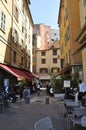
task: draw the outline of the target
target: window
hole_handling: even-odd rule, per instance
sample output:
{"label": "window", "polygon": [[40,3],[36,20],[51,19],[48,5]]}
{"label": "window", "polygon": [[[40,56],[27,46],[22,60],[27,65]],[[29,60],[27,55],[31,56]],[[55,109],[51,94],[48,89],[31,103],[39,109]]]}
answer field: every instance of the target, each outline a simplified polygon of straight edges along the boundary
{"label": "window", "polygon": [[57,63],[57,58],[53,58],[53,63]]}
{"label": "window", "polygon": [[53,34],[56,35],[56,33]]}
{"label": "window", "polygon": [[26,31],[25,36],[27,40],[28,37],[27,28]]}
{"label": "window", "polygon": [[21,38],[21,50],[24,51],[24,42]]}
{"label": "window", "polygon": [[24,22],[22,22],[22,31],[24,34]]}
{"label": "window", "polygon": [[18,43],[19,39],[19,37],[18,32],[14,29],[13,37],[13,41],[16,43]]}
{"label": "window", "polygon": [[14,50],[13,55],[13,60],[16,64],[16,52]]}
{"label": "window", "polygon": [[54,39],[50,39],[53,41],[54,41]]}
{"label": "window", "polygon": [[86,6],[86,0],[83,0],[84,6]]}
{"label": "window", "polygon": [[86,23],[86,15],[85,17],[85,25]]}
{"label": "window", "polygon": [[23,57],[21,57],[21,65],[23,65]]}
{"label": "window", "polygon": [[28,37],[29,45],[30,43],[30,35],[29,33]]}
{"label": "window", "polygon": [[46,59],[41,59],[41,63],[44,64],[46,63]]}
{"label": "window", "polygon": [[65,17],[67,21],[68,18],[68,8],[66,8],[65,13]]}
{"label": "window", "polygon": [[42,51],[41,54],[43,56],[45,56],[45,51]]}
{"label": "window", "polygon": [[54,49],[53,51],[53,55],[57,55],[57,50]]}
{"label": "window", "polygon": [[70,30],[69,26],[68,26],[65,36],[64,43],[65,41],[65,46],[70,37]]}
{"label": "window", "polygon": [[14,9],[14,16],[17,22],[18,22],[19,18],[19,15],[18,10],[15,4]]}
{"label": "window", "polygon": [[1,30],[5,32],[5,28],[6,18],[6,14],[5,16],[4,12],[1,12],[1,25],[0,26]]}
{"label": "window", "polygon": [[48,68],[40,68],[40,73],[48,73]]}
{"label": "window", "polygon": [[24,4],[22,2],[22,11],[24,14]]}
{"label": "window", "polygon": [[51,72],[53,73],[57,73],[59,70],[59,68],[55,67],[57,68],[51,68]]}
{"label": "window", "polygon": [[4,1],[7,3],[7,0]]}

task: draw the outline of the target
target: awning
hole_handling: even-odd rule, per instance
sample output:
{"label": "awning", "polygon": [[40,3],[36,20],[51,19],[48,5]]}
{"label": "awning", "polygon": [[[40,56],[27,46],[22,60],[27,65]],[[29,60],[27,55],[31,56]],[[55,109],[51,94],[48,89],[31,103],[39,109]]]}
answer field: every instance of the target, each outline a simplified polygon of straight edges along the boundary
{"label": "awning", "polygon": [[30,77],[21,70],[18,68],[17,68],[3,64],[0,64],[0,68],[4,69],[4,70],[13,75],[16,77],[17,77],[17,79],[18,81],[22,79],[24,76],[25,79],[30,81],[32,79]]}
{"label": "awning", "polygon": [[67,74],[71,72],[73,67],[74,67],[74,68],[78,66],[82,66],[82,64],[72,64],[68,66],[63,68],[63,70],[59,71],[55,76],[55,77],[59,77],[58,76],[63,74],[66,73],[67,73]]}
{"label": "awning", "polygon": [[83,44],[78,50],[77,49],[73,55],[75,55],[79,53],[85,48],[86,48],[86,41],[85,44]]}
{"label": "awning", "polygon": [[20,69],[31,78],[39,78],[39,76],[37,76],[37,75],[33,73],[28,70],[24,69]]}
{"label": "awning", "polygon": [[39,76],[35,75],[37,74],[32,73],[32,76],[33,74],[34,78],[38,78],[39,80]]}
{"label": "awning", "polygon": [[55,76],[56,77],[63,74],[64,73],[68,70],[71,69],[71,65],[67,66],[69,67],[66,67],[62,70],[58,72]]}

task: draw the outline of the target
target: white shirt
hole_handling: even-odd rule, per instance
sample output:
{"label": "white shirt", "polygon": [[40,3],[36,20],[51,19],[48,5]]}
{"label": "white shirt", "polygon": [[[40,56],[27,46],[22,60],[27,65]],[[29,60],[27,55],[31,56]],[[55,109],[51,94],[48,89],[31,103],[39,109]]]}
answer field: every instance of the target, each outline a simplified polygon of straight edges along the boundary
{"label": "white shirt", "polygon": [[79,83],[79,92],[86,92],[86,87],[85,83],[81,83],[80,85]]}
{"label": "white shirt", "polygon": [[78,99],[78,92],[76,92],[75,95],[75,100],[77,103]]}
{"label": "white shirt", "polygon": [[50,88],[50,93],[53,93],[53,88]]}

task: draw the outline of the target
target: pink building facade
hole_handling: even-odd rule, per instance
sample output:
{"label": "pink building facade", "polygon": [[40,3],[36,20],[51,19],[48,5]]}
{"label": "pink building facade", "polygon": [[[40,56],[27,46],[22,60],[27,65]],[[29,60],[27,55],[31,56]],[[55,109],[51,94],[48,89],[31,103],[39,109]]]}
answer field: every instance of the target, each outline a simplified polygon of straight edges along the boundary
{"label": "pink building facade", "polygon": [[41,40],[40,41],[40,48],[38,49],[42,50],[49,49],[50,48],[52,44],[51,41],[51,35],[50,26],[45,25],[41,23],[42,24],[35,24],[34,26],[33,33],[34,33],[40,36]]}

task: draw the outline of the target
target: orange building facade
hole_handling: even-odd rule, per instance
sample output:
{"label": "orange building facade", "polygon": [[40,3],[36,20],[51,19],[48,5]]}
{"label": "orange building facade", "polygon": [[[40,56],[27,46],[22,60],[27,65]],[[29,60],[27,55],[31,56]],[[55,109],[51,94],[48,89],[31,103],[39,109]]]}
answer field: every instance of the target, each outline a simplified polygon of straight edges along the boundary
{"label": "orange building facade", "polygon": [[80,53],[76,55],[74,55],[74,54],[79,47],[79,46],[80,45],[76,44],[75,39],[78,32],[80,28],[80,17],[79,8],[79,4],[77,0],[61,0],[60,2],[59,13],[58,22],[60,30],[60,37],[61,53],[61,65],[62,69],[69,66],[70,65],[73,73],[76,66],[78,70],[81,71],[82,67],[81,68],[82,62],[82,54]]}

